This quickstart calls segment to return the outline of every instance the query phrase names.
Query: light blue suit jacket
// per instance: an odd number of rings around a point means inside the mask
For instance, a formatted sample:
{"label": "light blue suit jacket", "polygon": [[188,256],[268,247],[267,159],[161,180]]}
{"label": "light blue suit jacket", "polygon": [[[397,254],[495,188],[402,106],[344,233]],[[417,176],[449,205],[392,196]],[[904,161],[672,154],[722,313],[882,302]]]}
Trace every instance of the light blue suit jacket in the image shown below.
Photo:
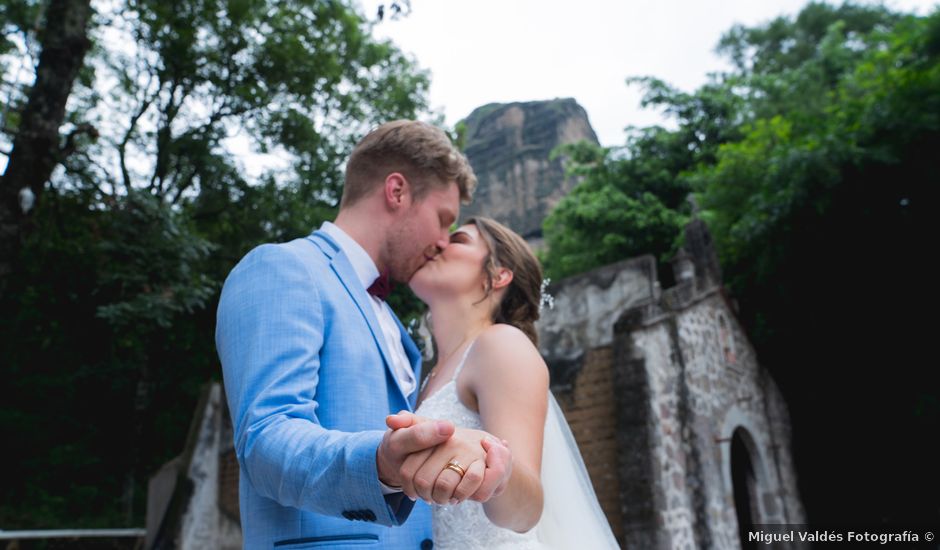
{"label": "light blue suit jacket", "polygon": [[[422,502],[414,503],[400,493],[383,497],[374,458],[385,429],[385,416],[400,410],[414,410],[414,395],[406,399],[392,370],[389,351],[368,296],[344,252],[328,235],[318,230],[308,237],[281,244],[260,245],[244,257],[229,275],[223,287],[218,310],[216,338],[234,430],[235,447],[240,467],[240,509],[245,548],[293,550],[303,548],[356,548],[425,549],[431,546],[430,508]],[[419,379],[420,353],[396,317],[407,354]]]}

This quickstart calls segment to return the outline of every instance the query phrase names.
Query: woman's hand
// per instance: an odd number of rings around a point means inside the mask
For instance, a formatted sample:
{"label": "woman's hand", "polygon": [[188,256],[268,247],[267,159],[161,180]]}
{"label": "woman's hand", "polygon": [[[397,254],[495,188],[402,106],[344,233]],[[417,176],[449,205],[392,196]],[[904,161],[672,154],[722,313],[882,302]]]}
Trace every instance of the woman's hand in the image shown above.
{"label": "woman's hand", "polygon": [[[404,460],[399,471],[403,492],[412,499],[419,498],[442,505],[458,503],[468,499],[485,502],[499,495],[505,490],[512,472],[512,454],[508,446],[485,431],[457,428],[450,439],[434,447],[413,453]],[[406,411],[387,417],[386,423],[392,431],[435,420],[418,416]],[[451,461],[457,461],[457,467],[447,467]],[[458,472],[463,469],[463,476]]]}

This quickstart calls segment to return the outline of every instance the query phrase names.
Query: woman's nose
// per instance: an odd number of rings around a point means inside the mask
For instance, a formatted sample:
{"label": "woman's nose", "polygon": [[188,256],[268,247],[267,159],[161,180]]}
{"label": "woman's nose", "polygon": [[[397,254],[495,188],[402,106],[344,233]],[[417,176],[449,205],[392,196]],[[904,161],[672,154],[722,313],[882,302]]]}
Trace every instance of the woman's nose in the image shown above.
{"label": "woman's nose", "polygon": [[450,239],[450,235],[448,231],[445,231],[439,238],[435,245],[439,251],[437,252],[441,252],[448,246]]}

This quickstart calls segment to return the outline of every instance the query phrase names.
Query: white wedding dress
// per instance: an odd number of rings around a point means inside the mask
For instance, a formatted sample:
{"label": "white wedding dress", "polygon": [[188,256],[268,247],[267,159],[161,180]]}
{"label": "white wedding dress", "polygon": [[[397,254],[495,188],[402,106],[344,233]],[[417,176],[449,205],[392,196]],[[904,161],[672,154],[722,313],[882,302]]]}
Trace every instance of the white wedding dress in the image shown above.
{"label": "white wedding dress", "polygon": [[[496,549],[502,550],[567,549],[619,549],[597,500],[575,442],[554,397],[549,391],[549,406],[544,436],[541,478],[543,487],[544,505],[542,517],[536,527],[523,534],[494,525],[485,514],[482,503],[468,500],[456,505],[433,505],[433,529],[435,550],[453,550]],[[462,358],[451,380],[425,399],[415,411],[417,415],[429,418],[451,420],[457,427],[483,430],[479,414],[466,407],[459,399],[456,381],[473,346],[472,342]]]}

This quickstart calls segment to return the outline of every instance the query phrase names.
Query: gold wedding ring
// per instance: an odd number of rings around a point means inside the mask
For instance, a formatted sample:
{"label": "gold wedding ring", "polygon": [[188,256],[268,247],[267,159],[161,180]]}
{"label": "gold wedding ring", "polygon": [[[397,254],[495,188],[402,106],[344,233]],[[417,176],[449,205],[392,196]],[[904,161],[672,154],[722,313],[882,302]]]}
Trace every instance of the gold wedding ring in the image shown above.
{"label": "gold wedding ring", "polygon": [[458,474],[462,477],[466,474],[466,471],[460,464],[456,459],[451,459],[447,464],[444,469],[453,471]]}

